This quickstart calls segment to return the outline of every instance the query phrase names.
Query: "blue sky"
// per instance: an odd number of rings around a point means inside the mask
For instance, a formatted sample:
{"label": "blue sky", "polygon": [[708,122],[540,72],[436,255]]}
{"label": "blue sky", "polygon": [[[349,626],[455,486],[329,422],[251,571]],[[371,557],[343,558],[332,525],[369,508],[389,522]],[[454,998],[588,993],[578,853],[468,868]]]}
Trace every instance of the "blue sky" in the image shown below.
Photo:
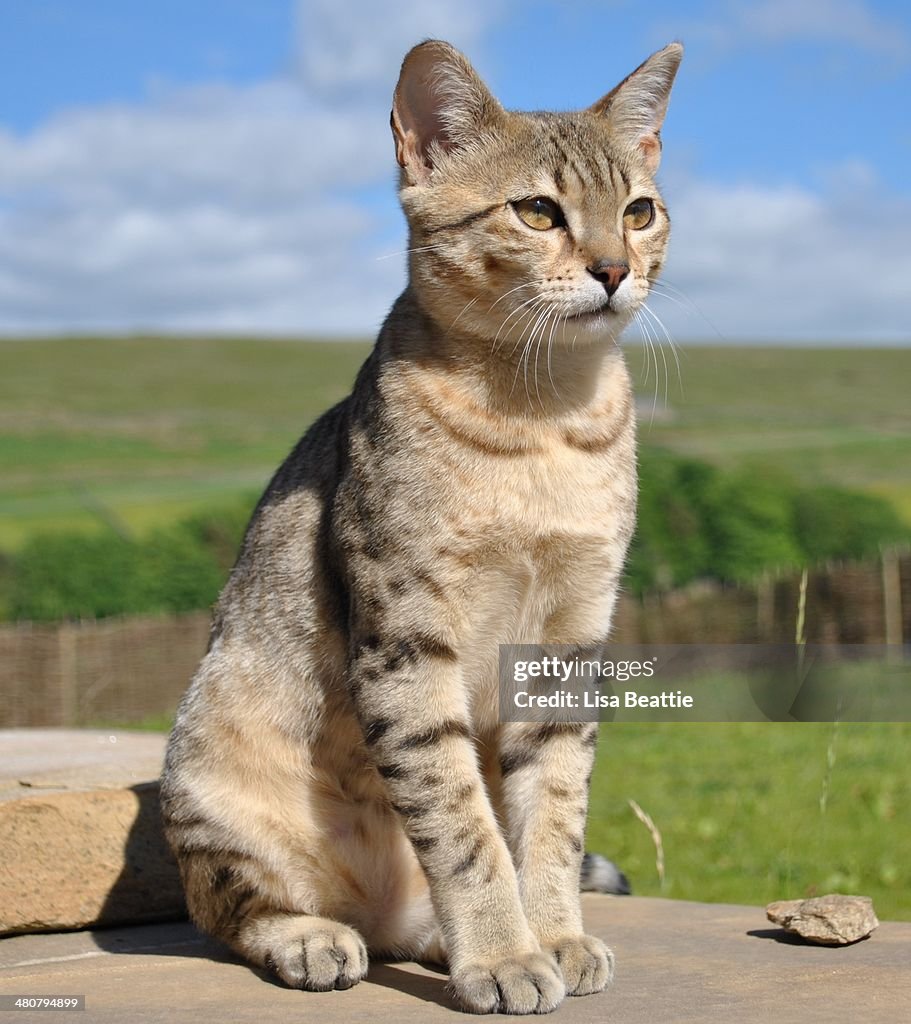
{"label": "blue sky", "polygon": [[420,0],[407,4],[330,0],[158,0],[152,5],[109,0],[32,0],[0,4],[0,332],[171,330],[372,333],[403,281],[402,249],[405,236],[394,193],[395,167],[386,119],[400,59],[412,42],[436,34],[462,47],[505,106],[529,109],[579,107],[597,99],[653,50],[678,37],[688,48],[663,133],[666,151],[660,178],[676,225],[666,279],[687,295],[684,303],[655,304],[672,333],[681,339],[903,341],[911,337],[911,175],[911,15],[907,3],[833,0],[670,3]]}

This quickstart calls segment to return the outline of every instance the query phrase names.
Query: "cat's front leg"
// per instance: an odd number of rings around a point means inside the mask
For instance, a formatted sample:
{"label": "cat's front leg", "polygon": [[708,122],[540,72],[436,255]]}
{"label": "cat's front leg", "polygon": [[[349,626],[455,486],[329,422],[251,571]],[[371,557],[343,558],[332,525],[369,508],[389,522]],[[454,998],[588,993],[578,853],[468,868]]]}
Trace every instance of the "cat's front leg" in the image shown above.
{"label": "cat's front leg", "polygon": [[613,976],[613,955],[600,939],[584,934],[580,903],[579,882],[590,779],[598,730],[597,724],[511,723],[502,727],[499,762],[502,798],[508,838],[515,862],[523,906],[530,925],[544,949],[552,953],[560,965],[568,995],[581,995],[603,990]]}
{"label": "cat's front leg", "polygon": [[457,657],[447,642],[424,629],[412,628],[397,636],[382,638],[366,631],[357,641],[351,672],[351,691],[371,758],[383,778],[426,875],[448,951],[452,990],[463,1006],[472,1012],[539,1013],[552,1011],[566,994],[562,975],[551,954],[543,952],[523,913],[516,876],[506,843],[497,826],[481,776],[470,731],[468,708]]}

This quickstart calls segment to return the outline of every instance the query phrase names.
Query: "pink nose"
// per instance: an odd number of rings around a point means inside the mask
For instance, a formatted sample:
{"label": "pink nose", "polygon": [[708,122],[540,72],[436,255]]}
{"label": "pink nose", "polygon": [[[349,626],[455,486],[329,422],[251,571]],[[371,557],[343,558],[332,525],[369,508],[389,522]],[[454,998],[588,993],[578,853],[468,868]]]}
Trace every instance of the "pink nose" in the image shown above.
{"label": "pink nose", "polygon": [[608,297],[612,297],[629,273],[629,265],[621,261],[602,259],[588,267],[588,272],[602,283],[607,293]]}

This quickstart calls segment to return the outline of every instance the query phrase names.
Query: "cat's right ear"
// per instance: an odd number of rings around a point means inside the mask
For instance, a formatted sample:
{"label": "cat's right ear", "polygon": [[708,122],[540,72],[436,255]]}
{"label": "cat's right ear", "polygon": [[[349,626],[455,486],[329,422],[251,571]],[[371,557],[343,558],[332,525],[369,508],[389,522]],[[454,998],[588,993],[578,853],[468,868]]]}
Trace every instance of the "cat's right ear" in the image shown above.
{"label": "cat's right ear", "polygon": [[654,174],[658,167],[661,153],[660,130],[664,120],[673,83],[683,55],[683,46],[678,42],[670,44],[650,57],[609,93],[588,109],[593,113],[607,118],[617,136],[624,139],[641,154],[650,172]]}
{"label": "cat's right ear", "polygon": [[396,148],[396,158],[411,184],[425,183],[432,170],[445,155],[470,143],[483,128],[495,122],[502,116],[503,110],[463,55],[448,43],[436,40],[428,40],[416,46],[406,55],[394,95],[391,122]]}

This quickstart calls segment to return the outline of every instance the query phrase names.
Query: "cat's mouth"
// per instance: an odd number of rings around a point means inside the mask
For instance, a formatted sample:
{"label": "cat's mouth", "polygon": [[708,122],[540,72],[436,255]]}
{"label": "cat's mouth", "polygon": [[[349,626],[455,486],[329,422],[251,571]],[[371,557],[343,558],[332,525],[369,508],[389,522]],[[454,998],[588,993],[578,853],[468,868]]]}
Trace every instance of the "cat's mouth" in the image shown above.
{"label": "cat's mouth", "polygon": [[582,320],[607,314],[615,314],[616,310],[612,307],[610,298],[607,298],[601,305],[593,309],[571,314],[565,319],[570,320]]}

